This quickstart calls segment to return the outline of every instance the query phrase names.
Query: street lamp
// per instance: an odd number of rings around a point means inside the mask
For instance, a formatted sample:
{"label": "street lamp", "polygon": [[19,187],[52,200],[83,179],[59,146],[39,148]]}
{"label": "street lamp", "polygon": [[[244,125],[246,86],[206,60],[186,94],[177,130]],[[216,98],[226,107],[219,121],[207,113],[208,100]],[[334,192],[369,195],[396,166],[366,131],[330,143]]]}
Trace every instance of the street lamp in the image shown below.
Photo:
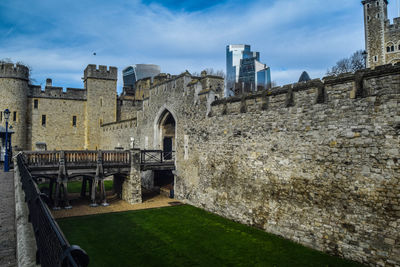
{"label": "street lamp", "polygon": [[4,116],[6,123],[6,128],[5,145],[5,155],[4,168],[4,172],[8,172],[9,170],[9,157],[8,152],[9,154],[8,141],[8,120],[10,115],[10,111],[7,109],[5,109],[4,112]]}

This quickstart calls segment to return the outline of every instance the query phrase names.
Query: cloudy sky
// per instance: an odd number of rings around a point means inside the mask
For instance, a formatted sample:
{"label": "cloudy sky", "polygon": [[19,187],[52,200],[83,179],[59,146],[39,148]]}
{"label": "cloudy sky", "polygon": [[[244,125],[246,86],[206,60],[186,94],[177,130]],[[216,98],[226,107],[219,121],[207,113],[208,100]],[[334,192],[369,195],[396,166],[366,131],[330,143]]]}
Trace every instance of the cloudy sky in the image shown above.
{"label": "cloudy sky", "polygon": [[[327,69],[339,59],[350,55],[358,49],[364,49],[364,35],[362,5],[359,0],[227,0],[220,1],[193,0],[79,0],[0,0],[0,59],[9,58],[15,62],[20,61],[32,67],[32,78],[39,84],[44,84],[47,77],[52,78],[55,86],[83,88],[82,80],[83,70],[88,63],[117,66],[121,75],[121,70],[128,65],[139,63],[149,63],[161,65],[162,72],[178,74],[186,70],[197,73],[206,68],[225,71],[225,50],[227,44],[251,44],[252,50],[261,52],[261,61],[271,67],[272,79],[280,85],[297,81],[302,71],[306,69],[312,78],[323,77]],[[389,8],[390,19],[397,14],[396,1],[390,1]],[[120,91],[121,78],[118,83]]]}

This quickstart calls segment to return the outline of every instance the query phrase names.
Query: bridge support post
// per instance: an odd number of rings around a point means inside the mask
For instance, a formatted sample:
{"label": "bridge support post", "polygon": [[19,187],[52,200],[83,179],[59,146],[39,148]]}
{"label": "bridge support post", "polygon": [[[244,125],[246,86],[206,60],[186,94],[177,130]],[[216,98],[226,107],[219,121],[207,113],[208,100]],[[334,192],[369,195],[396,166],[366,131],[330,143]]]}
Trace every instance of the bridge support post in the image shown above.
{"label": "bridge support post", "polygon": [[80,195],[83,199],[86,195],[87,179],[87,177],[83,176],[85,177],[82,177],[82,182],[81,193]]}
{"label": "bridge support post", "polygon": [[68,176],[65,163],[65,155],[64,151],[60,151],[59,170],[56,185],[56,191],[55,204],[54,208],[55,210],[60,209],[59,202],[64,200],[65,204],[65,209],[71,209],[72,207],[69,203],[68,192],[67,188],[68,180]]}
{"label": "bridge support post", "polygon": [[103,166],[102,151],[99,150],[97,156],[97,163],[96,172],[94,180],[92,184],[92,195],[91,193],[92,204],[90,204],[91,207],[95,207],[99,205],[96,202],[96,190],[97,184],[99,187],[100,195],[100,199],[102,203],[101,205],[103,206],[107,206],[109,205],[106,200],[106,195],[104,183],[104,171]]}
{"label": "bridge support post", "polygon": [[128,176],[124,181],[122,187],[122,199],[130,203],[131,204],[142,203],[141,177],[140,172],[140,149],[130,149],[131,161],[131,165],[130,172]]}

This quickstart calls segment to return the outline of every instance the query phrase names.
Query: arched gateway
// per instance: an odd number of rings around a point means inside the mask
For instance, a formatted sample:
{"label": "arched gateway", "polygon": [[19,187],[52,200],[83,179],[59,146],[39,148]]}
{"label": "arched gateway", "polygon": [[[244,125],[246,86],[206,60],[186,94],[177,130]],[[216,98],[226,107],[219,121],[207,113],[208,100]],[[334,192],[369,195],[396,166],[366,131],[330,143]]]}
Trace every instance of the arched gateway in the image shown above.
{"label": "arched gateway", "polygon": [[176,145],[176,126],[177,122],[176,118],[177,118],[173,111],[168,106],[163,106],[156,115],[154,123],[154,149],[159,149],[165,151],[175,151]]}
{"label": "arched gateway", "polygon": [[[177,126],[176,116],[170,107],[164,105],[155,116],[154,123],[154,129],[153,150],[163,151],[161,153],[162,162],[170,162],[174,166],[176,145],[176,124]],[[154,192],[154,190],[159,191],[162,193],[173,195],[174,183],[174,176],[172,172],[171,164],[167,165],[161,164],[162,165],[152,167],[151,169],[144,169],[141,175],[143,188],[147,189]]]}

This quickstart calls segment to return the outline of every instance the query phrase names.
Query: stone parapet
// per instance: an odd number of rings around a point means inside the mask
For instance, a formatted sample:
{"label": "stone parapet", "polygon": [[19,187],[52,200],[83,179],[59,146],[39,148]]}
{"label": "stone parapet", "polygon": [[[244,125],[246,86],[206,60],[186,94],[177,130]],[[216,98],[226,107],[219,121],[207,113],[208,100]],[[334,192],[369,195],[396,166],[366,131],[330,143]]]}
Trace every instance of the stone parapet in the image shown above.
{"label": "stone parapet", "polygon": [[36,254],[37,248],[36,241],[32,225],[28,220],[29,216],[29,210],[25,201],[25,194],[23,190],[22,191],[21,179],[18,168],[18,165],[15,159],[14,166],[14,178],[15,200],[15,224],[16,228],[17,250],[16,256],[17,258],[18,266],[28,267],[32,267],[41,266],[36,264]]}
{"label": "stone parapet", "polygon": [[[309,106],[335,100],[345,101],[347,99],[352,99],[385,94],[398,94],[400,90],[400,85],[396,85],[400,80],[400,64],[393,65],[389,64],[370,69],[361,70],[355,73],[347,73],[335,76],[324,77],[322,80],[316,79],[305,82],[290,84],[279,87],[275,87],[268,91],[260,91],[253,93],[245,94],[217,100],[211,104],[212,110],[211,115],[216,116],[219,114],[224,115],[234,113],[242,113],[247,110],[258,111],[260,112],[267,109],[295,106]],[[243,108],[243,105],[248,106],[252,106],[251,109]]]}
{"label": "stone parapet", "polygon": [[0,63],[0,78],[11,78],[20,79],[28,81],[29,79],[29,68],[23,65],[10,63]]}
{"label": "stone parapet", "polygon": [[84,80],[88,79],[89,78],[101,79],[110,80],[117,80],[118,72],[117,73],[117,69],[118,68],[110,66],[107,70],[107,66],[101,65],[97,66],[93,64],[89,64],[84,71]]}
{"label": "stone parapet", "polygon": [[34,86],[34,85],[29,87],[29,92],[28,97],[35,98],[50,98],[61,99],[82,100],[86,100],[87,92],[85,89],[71,88],[66,88],[65,92],[62,87],[45,86],[45,90],[41,90],[41,86]]}

